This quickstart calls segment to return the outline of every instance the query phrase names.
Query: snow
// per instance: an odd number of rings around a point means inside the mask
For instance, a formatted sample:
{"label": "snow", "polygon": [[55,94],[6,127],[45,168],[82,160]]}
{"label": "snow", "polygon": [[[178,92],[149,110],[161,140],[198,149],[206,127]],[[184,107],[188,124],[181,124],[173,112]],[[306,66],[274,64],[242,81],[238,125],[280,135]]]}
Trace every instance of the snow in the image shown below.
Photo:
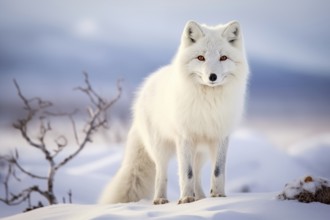
{"label": "snow", "polygon": [[283,191],[278,197],[278,198],[283,199],[296,199],[296,197],[304,191],[306,191],[314,195],[315,195],[316,191],[318,190],[322,190],[322,187],[330,187],[330,182],[326,179],[318,177],[315,177],[308,176],[304,177],[301,177],[297,179],[293,180],[286,184]]}
{"label": "snow", "polygon": [[[169,166],[168,192],[170,203],[165,205],[153,206],[151,200],[143,200],[137,203],[102,205],[96,204],[100,194],[107,183],[119,168],[124,150],[123,145],[109,147],[101,146],[91,146],[83,151],[78,157],[66,166],[58,174],[55,184],[55,191],[60,198],[67,197],[67,191],[72,190],[73,204],[60,204],[37,209],[26,213],[18,214],[25,209],[26,205],[10,207],[0,203],[0,217],[13,220],[28,219],[142,219],[267,219],[327,219],[330,214],[330,205],[319,203],[301,203],[295,200],[278,200],[277,195],[284,189],[294,186],[301,177],[311,174],[315,176],[322,176],[328,168],[318,161],[327,151],[326,143],[320,144],[319,139],[308,141],[308,147],[304,147],[307,142],[292,147],[288,152],[282,151],[275,147],[261,134],[245,129],[240,129],[231,138],[228,154],[226,188],[227,198],[208,198],[189,204],[177,205],[179,194],[176,159],[172,160]],[[42,157],[38,160],[35,154],[21,154],[24,165],[28,165],[30,170],[46,171],[46,166],[42,167]],[[203,187],[205,192],[209,192],[210,178],[210,164],[206,164],[203,170]],[[315,191],[320,184],[309,182],[304,185],[304,190]],[[27,185],[31,184],[31,180],[25,179],[20,183]],[[12,190],[19,189],[22,185],[12,184]],[[296,192],[288,189],[287,193],[292,195]],[[290,183],[285,187],[286,183],[293,179],[297,179]]]}
{"label": "snow", "polygon": [[209,219],[220,219],[224,220],[228,219],[233,220],[237,219],[241,220],[243,219],[252,220],[261,219],[265,220],[291,219],[325,219],[329,216],[330,212],[329,206],[315,203],[311,204],[300,203],[293,201],[282,201],[274,199],[272,193],[268,193],[254,194],[251,193],[247,194],[234,194],[225,198],[207,198],[190,204],[178,205],[173,202],[168,204],[155,206],[150,204],[150,201],[143,200],[136,203],[108,205],[57,205],[35,210],[28,213],[18,215],[4,219],[9,220],[34,219],[35,220],[42,219],[46,220],[57,219],[125,219],[175,219],[179,220]]}

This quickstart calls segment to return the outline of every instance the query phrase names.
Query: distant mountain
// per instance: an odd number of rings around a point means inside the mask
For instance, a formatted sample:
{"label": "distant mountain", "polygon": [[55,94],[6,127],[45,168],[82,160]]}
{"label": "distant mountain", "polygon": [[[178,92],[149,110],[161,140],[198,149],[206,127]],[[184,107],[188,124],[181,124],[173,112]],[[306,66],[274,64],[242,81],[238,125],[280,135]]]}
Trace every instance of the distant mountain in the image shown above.
{"label": "distant mountain", "polygon": [[256,60],[250,61],[251,73],[249,92],[249,113],[254,114],[259,114],[266,110],[268,114],[286,113],[282,111],[295,111],[300,114],[317,114],[328,115],[330,118],[330,74],[318,73],[320,72],[303,71],[284,66],[278,66]]}

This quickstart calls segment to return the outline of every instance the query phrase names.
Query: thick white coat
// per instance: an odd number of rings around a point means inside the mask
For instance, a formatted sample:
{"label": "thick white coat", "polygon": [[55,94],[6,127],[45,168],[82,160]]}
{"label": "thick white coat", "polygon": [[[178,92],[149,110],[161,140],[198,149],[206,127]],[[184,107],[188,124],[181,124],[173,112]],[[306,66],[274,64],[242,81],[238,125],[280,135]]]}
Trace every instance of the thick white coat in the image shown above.
{"label": "thick white coat", "polygon": [[[127,147],[122,167],[102,195],[101,202],[106,203],[137,201],[142,198],[150,197],[154,192],[154,204],[162,204],[168,202],[166,198],[166,171],[169,158],[176,153],[178,158],[181,196],[180,203],[190,202],[205,197],[200,182],[200,169],[205,159],[205,152],[210,153],[214,165],[214,169],[218,171],[218,175],[212,175],[211,196],[224,196],[225,160],[229,136],[240,120],[244,109],[244,102],[248,76],[248,65],[246,60],[241,31],[238,22],[231,22],[225,25],[220,25],[213,27],[198,24],[192,21],[187,23],[182,35],[181,44],[171,64],[160,69],[147,78],[137,94],[133,109],[133,122],[128,138]],[[216,79],[210,77],[216,75]]]}

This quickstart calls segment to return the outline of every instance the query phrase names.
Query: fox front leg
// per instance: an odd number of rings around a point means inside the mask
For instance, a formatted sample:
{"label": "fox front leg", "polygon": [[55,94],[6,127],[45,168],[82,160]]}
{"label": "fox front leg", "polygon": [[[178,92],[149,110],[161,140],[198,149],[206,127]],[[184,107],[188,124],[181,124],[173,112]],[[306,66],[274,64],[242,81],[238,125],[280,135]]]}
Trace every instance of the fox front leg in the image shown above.
{"label": "fox front leg", "polygon": [[153,204],[156,205],[165,204],[169,202],[167,198],[167,161],[157,161],[156,166],[156,170],[155,187],[155,191]]}
{"label": "fox front leg", "polygon": [[211,192],[211,197],[225,197],[225,173],[226,157],[228,146],[228,137],[227,137],[219,144],[215,148],[212,153],[214,153],[212,157],[213,157],[213,170],[211,180],[211,189],[210,194]]}
{"label": "fox front leg", "polygon": [[184,141],[179,141],[177,144],[177,151],[178,163],[179,171],[180,193],[180,199],[178,203],[179,204],[194,202],[195,201],[194,188],[194,179],[193,166],[194,152],[195,154],[194,149],[192,143],[188,141],[182,140]]}

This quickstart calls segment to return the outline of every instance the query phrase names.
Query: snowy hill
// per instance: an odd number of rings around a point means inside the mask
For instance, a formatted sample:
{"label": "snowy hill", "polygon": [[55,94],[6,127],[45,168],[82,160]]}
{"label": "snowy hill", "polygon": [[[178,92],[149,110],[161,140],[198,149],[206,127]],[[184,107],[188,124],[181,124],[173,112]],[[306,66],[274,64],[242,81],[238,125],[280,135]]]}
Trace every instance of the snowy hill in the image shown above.
{"label": "snowy hill", "polygon": [[311,219],[315,220],[322,219],[326,220],[330,215],[330,209],[328,205],[317,203],[309,204],[301,203],[294,201],[283,201],[275,200],[273,193],[252,194],[239,194],[231,195],[226,198],[208,198],[190,204],[178,205],[173,202],[168,204],[156,206],[150,205],[150,201],[141,201],[137,203],[106,205],[57,205],[44,208],[4,219],[5,220],[15,220],[32,219],[36,220],[75,219],[85,220],[94,219],[102,220],[111,219],[167,219],[185,220],[204,219],[255,220],[260,219],[264,220],[295,219]]}
{"label": "snowy hill", "polygon": [[[320,145],[320,139],[308,141],[308,146],[297,145],[293,147],[290,153],[280,151],[273,146],[259,134],[246,130],[239,130],[234,134],[230,143],[227,168],[226,190],[227,198],[209,198],[185,205],[177,205],[179,194],[176,159],[170,163],[169,172],[168,191],[170,203],[165,205],[157,206],[151,205],[151,200],[144,200],[137,203],[106,205],[95,205],[103,188],[111,178],[119,167],[123,153],[123,146],[114,146],[110,148],[91,146],[87,149],[59,173],[55,183],[56,193],[62,197],[71,189],[73,193],[73,204],[61,204],[42,208],[26,213],[11,216],[5,219],[94,219],[145,219],[149,218],[168,219],[295,219],[327,219],[330,214],[330,206],[319,203],[306,204],[295,201],[283,201],[275,199],[278,193],[283,190],[285,184],[293,179],[309,174],[317,176],[322,175],[329,179],[328,167],[323,165],[328,163],[327,157],[320,157],[330,150],[330,140],[324,137]],[[38,158],[32,153],[22,155],[23,163],[31,169],[42,171],[42,158]],[[27,207],[23,205],[11,207],[0,204],[0,218],[19,213]],[[203,184],[205,193],[209,191],[210,167],[208,163],[203,170]],[[27,184],[32,183],[27,179],[23,179],[22,183]],[[12,185],[13,190],[20,188],[20,185]]]}

